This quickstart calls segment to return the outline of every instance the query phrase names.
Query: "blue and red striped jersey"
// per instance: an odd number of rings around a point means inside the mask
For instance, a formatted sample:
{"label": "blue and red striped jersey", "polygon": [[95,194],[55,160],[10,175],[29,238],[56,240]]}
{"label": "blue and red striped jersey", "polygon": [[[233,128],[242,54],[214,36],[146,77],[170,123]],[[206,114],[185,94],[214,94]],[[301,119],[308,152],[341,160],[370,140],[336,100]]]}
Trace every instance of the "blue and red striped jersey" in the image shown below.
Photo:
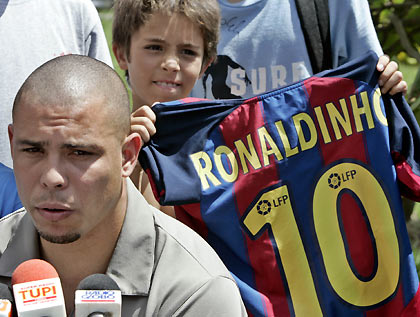
{"label": "blue and red striped jersey", "polygon": [[412,316],[420,314],[418,287],[419,281],[407,232],[400,194],[416,200],[420,199],[420,173],[419,162],[420,130],[411,110],[402,95],[382,95],[377,85],[376,54],[370,53],[364,57],[333,70],[323,72],[293,85],[245,100],[206,100],[188,99],[155,105],[157,134],[140,152],[140,163],[147,172],[156,197],[161,204],[176,205],[176,217],[199,232],[217,252],[236,280],[249,314],[256,316]]}

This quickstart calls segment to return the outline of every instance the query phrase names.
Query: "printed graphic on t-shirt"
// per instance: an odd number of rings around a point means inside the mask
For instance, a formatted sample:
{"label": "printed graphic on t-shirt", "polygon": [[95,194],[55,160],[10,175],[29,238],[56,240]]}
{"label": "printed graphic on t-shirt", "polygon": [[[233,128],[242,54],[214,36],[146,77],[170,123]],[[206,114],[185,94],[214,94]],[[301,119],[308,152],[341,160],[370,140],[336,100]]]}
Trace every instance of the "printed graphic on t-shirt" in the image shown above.
{"label": "printed graphic on t-shirt", "polygon": [[[216,61],[207,68],[201,81],[204,92],[204,98],[217,99],[240,99],[250,94],[255,95],[259,94],[285,86],[289,84],[303,79],[309,77],[308,71],[303,61],[299,62],[293,62],[288,68],[284,65],[272,65],[268,67],[259,67],[256,69],[246,69],[227,55],[218,55]],[[208,91],[210,86],[211,94]]]}

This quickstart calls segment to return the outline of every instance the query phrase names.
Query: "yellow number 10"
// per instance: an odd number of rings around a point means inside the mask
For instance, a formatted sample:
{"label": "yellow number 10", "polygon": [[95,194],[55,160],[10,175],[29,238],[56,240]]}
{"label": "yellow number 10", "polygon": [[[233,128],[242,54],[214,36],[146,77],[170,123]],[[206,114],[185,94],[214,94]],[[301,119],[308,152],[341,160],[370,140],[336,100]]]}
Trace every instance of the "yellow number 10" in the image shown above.
{"label": "yellow number 10", "polygon": [[[374,305],[386,299],[393,294],[397,287],[399,276],[399,247],[392,215],[388,200],[376,178],[364,166],[354,163],[340,163],[327,170],[319,179],[314,190],[313,201],[313,215],[315,230],[329,282],[337,295],[350,304],[360,307],[364,307]],[[257,202],[244,218],[243,223],[254,238],[267,223],[271,228],[283,266],[296,316],[322,316],[322,314],[309,265],[294,215],[287,186],[284,185],[262,194]],[[378,264],[375,276],[370,281],[362,281],[355,276],[347,260],[345,247],[340,228],[337,210],[337,200],[342,189],[348,189],[358,196],[366,211],[376,244]]]}

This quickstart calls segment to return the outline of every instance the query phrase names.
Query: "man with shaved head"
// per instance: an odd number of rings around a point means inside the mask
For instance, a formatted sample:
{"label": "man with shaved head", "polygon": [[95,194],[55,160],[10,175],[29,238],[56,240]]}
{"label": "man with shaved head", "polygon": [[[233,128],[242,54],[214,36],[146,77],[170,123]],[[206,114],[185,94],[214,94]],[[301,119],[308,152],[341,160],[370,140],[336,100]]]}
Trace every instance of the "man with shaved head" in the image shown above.
{"label": "man with shaved head", "polygon": [[75,290],[82,279],[95,273],[104,273],[116,281],[123,294],[122,316],[239,316],[246,315],[236,284],[214,251],[196,233],[149,205],[128,178],[136,163],[142,140],[137,133],[130,133],[130,110],[127,92],[119,76],[107,65],[85,56],[69,55],[51,60],[34,71],[23,84],[15,99],[13,110],[13,124],[9,126],[9,136],[18,191],[24,207],[0,221],[0,282],[10,283],[11,274],[20,263],[33,258],[45,259],[55,267],[61,279],[68,315],[73,311]]}

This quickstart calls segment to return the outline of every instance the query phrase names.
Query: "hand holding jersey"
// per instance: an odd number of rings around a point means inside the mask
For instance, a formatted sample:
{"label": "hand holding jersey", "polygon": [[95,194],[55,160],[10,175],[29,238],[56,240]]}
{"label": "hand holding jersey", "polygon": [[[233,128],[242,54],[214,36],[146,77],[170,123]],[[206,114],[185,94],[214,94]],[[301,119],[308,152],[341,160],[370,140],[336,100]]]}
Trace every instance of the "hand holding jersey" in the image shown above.
{"label": "hand holding jersey", "polygon": [[378,83],[381,88],[381,93],[383,94],[388,93],[394,95],[400,92],[404,94],[407,92],[407,83],[403,79],[402,73],[398,69],[398,65],[395,61],[391,61],[388,55],[383,55],[379,57],[379,59],[376,68],[380,73],[379,80],[378,78]]}
{"label": "hand holding jersey", "polygon": [[131,132],[137,132],[141,137],[143,144],[149,142],[150,138],[156,133],[155,123],[156,117],[154,113],[151,109],[156,102],[152,106],[144,105],[133,111],[131,115]]}

